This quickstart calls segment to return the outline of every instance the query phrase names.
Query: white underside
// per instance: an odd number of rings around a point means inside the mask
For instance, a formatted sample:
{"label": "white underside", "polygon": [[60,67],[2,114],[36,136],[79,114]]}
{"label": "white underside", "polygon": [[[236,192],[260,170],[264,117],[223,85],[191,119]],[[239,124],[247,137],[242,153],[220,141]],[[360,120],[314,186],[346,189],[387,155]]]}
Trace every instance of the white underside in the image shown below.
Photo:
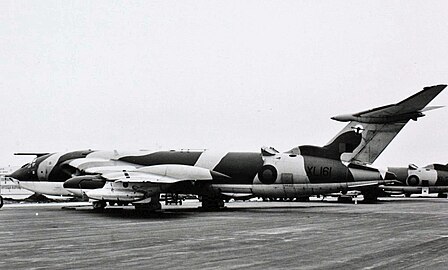
{"label": "white underside", "polygon": [[241,185],[217,184],[211,185],[212,189],[217,193],[234,194],[251,194],[255,196],[289,197],[305,196],[324,194],[343,191],[354,190],[356,189],[356,184],[361,182],[344,182],[340,183],[311,184],[278,184],[264,185],[260,184],[252,185]]}
{"label": "white underside", "polygon": [[[287,197],[295,197],[299,196],[325,194],[356,189],[354,186],[357,182],[344,182],[340,183],[310,184],[274,184],[270,185],[258,184],[239,185],[239,184],[232,185],[228,184],[216,184],[210,186],[217,193],[235,194],[236,195],[240,194],[258,196]],[[100,200],[104,200],[135,201],[143,198],[143,194],[130,189],[111,189],[108,187],[92,190],[68,190],[63,187],[63,182],[49,182],[38,181],[34,182],[20,182],[20,187],[38,193],[50,195],[72,195],[81,196],[84,191],[89,198]],[[158,189],[154,190],[154,185],[150,193],[159,193],[164,191]]]}
{"label": "white underside", "polygon": [[35,181],[20,181],[19,184],[20,187],[34,192],[46,195],[75,195],[66,189],[64,188],[63,187],[63,182],[55,182]]}
{"label": "white underside", "polygon": [[[382,186],[382,187],[385,191],[392,192],[412,193],[422,193],[424,187],[420,186]],[[433,193],[448,192],[448,186],[431,186],[427,187],[429,193]]]}

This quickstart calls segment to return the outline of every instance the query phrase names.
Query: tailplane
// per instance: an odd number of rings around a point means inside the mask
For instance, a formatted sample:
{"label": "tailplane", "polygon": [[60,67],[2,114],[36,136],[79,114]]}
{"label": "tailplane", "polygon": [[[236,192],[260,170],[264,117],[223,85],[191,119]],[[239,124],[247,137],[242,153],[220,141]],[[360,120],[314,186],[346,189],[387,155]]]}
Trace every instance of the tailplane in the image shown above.
{"label": "tailplane", "polygon": [[[365,111],[353,114],[349,114],[332,117],[333,120],[344,122],[349,122],[324,148],[338,149],[338,153],[342,161],[359,164],[372,164],[400,131],[411,119],[416,121],[419,118],[424,116],[423,112],[438,108],[441,106],[426,107],[442,90],[446,88],[446,85],[438,85],[436,86],[426,87],[421,91],[406,99],[398,103],[380,107]],[[352,133],[362,136],[360,140],[354,136],[346,136]]]}

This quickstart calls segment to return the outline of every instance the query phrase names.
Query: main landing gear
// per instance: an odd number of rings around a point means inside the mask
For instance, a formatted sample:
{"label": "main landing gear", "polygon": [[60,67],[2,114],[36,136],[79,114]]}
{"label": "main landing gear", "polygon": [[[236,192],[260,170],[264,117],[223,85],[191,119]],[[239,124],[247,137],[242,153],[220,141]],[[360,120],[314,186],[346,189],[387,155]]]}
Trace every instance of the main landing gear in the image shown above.
{"label": "main landing gear", "polygon": [[142,201],[134,203],[132,204],[134,205],[136,210],[138,211],[151,212],[156,212],[161,210],[162,208],[161,204],[159,200],[160,199],[160,195],[158,194],[156,195],[154,195]]}
{"label": "main landing gear", "polygon": [[310,201],[310,197],[308,196],[299,196],[301,197],[296,197],[295,201],[298,202],[308,202]]}
{"label": "main landing gear", "polygon": [[94,210],[97,211],[101,211],[105,209],[103,208],[105,208],[107,204],[106,205],[106,201],[99,200],[101,201],[94,201],[92,204]]}
{"label": "main landing gear", "polygon": [[0,196],[0,207],[1,209],[4,203],[3,198],[4,197]]}
{"label": "main landing gear", "polygon": [[[132,204],[134,205],[136,210],[141,211],[149,212],[153,212],[161,210],[161,204],[159,201],[159,194],[157,194],[141,201],[135,202]],[[94,201],[92,204],[94,210],[99,212],[103,210],[104,210],[107,205],[107,202],[103,200],[98,200],[100,201]],[[125,202],[109,202],[109,206],[110,204],[112,206],[116,204],[120,206],[126,205],[129,203]]]}
{"label": "main landing gear", "polygon": [[368,191],[370,192],[366,192],[362,193],[362,194],[364,198],[363,202],[366,203],[374,203],[378,202],[378,192],[374,191]]}
{"label": "main landing gear", "polygon": [[342,195],[338,197],[337,200],[340,203],[352,203],[353,201],[352,196],[344,195]]}
{"label": "main landing gear", "polygon": [[201,209],[205,211],[216,211],[224,208],[224,201],[223,199],[218,197],[202,196],[201,200],[202,204]]}

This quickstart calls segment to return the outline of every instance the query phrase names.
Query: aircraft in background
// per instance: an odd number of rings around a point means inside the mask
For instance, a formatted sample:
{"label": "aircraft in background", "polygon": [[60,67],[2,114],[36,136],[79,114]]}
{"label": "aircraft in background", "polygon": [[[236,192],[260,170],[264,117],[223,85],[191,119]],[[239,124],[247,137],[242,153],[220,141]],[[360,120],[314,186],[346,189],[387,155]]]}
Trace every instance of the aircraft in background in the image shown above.
{"label": "aircraft in background", "polygon": [[375,161],[387,146],[408,122],[424,116],[423,112],[439,107],[426,107],[447,85],[438,85],[425,88],[416,94],[396,104],[388,105],[354,114],[337,116],[332,119],[349,123],[328,143],[324,147],[306,145],[296,147],[284,153],[279,152],[271,147],[265,147],[259,152],[216,152],[208,150],[194,151],[190,150],[170,151],[143,151],[122,153],[117,151],[95,151],[91,150],[37,155],[35,159],[9,176],[19,181],[22,187],[42,193],[66,192],[86,196],[94,201],[93,208],[104,208],[107,201],[111,204],[132,203],[137,208],[153,210],[162,208],[159,202],[160,193],[196,194],[202,197],[202,207],[206,209],[216,209],[224,206],[224,200],[229,198],[242,199],[253,197],[276,197],[291,198],[357,190],[363,194],[365,201],[376,201],[378,194],[378,186],[395,181],[395,174],[367,166]]}
{"label": "aircraft in background", "polygon": [[5,175],[9,174],[10,172],[10,171],[4,168],[0,168],[0,208],[2,208],[4,203],[2,194],[2,181]]}
{"label": "aircraft in background", "polygon": [[0,208],[2,208],[4,203],[3,196],[5,191],[5,187],[8,181],[8,178],[4,176],[6,176],[10,174],[14,169],[10,166],[6,166],[4,167],[0,167]]}
{"label": "aircraft in background", "polygon": [[386,192],[391,193],[400,193],[405,194],[408,198],[412,194],[420,194],[427,195],[430,193],[438,193],[438,197],[443,198],[447,198],[446,192],[448,192],[448,165],[437,164],[433,164],[423,167],[419,167],[411,163],[408,167],[389,167],[387,170],[395,174],[399,183],[393,183],[393,185],[385,185],[380,187]]}

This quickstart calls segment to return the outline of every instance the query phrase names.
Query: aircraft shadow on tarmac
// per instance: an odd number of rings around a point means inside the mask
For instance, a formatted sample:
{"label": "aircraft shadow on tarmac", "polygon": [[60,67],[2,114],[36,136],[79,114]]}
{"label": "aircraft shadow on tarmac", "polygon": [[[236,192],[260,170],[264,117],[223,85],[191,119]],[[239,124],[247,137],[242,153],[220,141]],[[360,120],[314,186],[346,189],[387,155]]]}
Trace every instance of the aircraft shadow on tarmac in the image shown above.
{"label": "aircraft shadow on tarmac", "polygon": [[94,216],[100,217],[100,216],[112,218],[141,219],[168,219],[185,218],[191,215],[192,211],[187,211],[191,209],[174,209],[176,210],[171,209],[167,211],[163,210],[159,212],[152,212],[135,210],[134,208],[121,208],[117,207],[111,208],[107,208],[100,211],[93,209],[89,207],[62,207],[62,210],[70,210],[78,212],[82,212],[87,213]]}
{"label": "aircraft shadow on tarmac", "polygon": [[158,212],[152,212],[136,210],[132,207],[109,207],[100,211],[92,209],[90,206],[74,207],[62,207],[63,210],[69,210],[87,213],[96,216],[104,216],[112,218],[143,219],[179,219],[197,215],[201,213],[221,214],[226,213],[259,212],[286,211],[306,209],[317,209],[347,207],[362,207],[362,205],[403,204],[414,203],[418,202],[427,203],[429,200],[432,203],[446,203],[446,200],[439,200],[431,198],[405,198],[407,199],[389,200],[380,200],[374,203],[364,203],[362,200],[358,202],[358,206],[353,203],[332,201],[316,201],[308,203],[302,203],[296,204],[292,203],[284,204],[277,202],[273,202],[271,206],[269,202],[262,206],[253,206],[226,207],[216,211],[207,211],[199,207],[183,208],[174,208],[164,209]]}
{"label": "aircraft shadow on tarmac", "polygon": [[229,213],[258,212],[268,211],[269,212],[276,211],[295,210],[317,208],[334,208],[342,206],[342,204],[326,205],[311,205],[302,204],[298,205],[280,205],[249,207],[251,206],[234,208],[232,207],[226,207],[219,210],[213,211],[204,210],[199,207],[193,208],[164,209],[159,212],[152,212],[137,210],[131,207],[125,208],[118,207],[106,208],[100,211],[92,209],[93,208],[87,206],[83,207],[62,207],[62,210],[73,211],[88,213],[95,216],[105,216],[113,218],[142,219],[169,219],[184,218],[197,215],[202,213],[217,214]]}

